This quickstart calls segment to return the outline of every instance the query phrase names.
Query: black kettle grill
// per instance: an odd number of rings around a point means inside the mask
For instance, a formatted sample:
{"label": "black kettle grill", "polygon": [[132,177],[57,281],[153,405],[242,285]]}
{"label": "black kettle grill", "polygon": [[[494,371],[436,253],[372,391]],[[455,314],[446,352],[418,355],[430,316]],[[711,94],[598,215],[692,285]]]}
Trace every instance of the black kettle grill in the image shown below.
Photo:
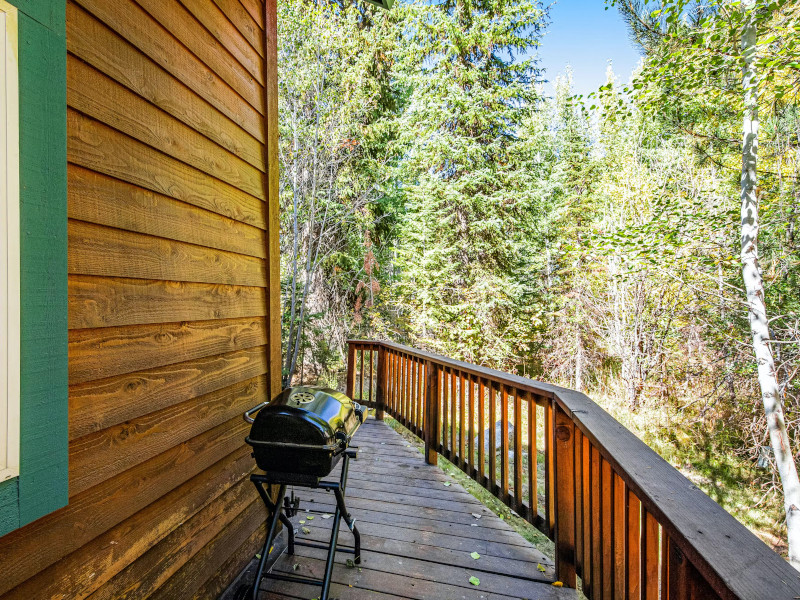
{"label": "black kettle grill", "polygon": [[[272,400],[260,404],[244,413],[245,420],[252,424],[250,434],[245,440],[253,449],[253,455],[258,466],[265,474],[253,474],[250,478],[269,511],[267,538],[263,547],[254,584],[240,586],[235,596],[236,600],[243,600],[248,597],[257,600],[262,578],[267,578],[322,586],[320,600],[327,600],[330,586],[336,550],[353,554],[355,563],[360,564],[360,534],[344,503],[344,499],[350,458],[356,458],[357,448],[350,446],[350,441],[366,416],[366,409],[343,394],[331,389],[312,387],[287,388]],[[329,545],[295,540],[293,523],[288,519],[298,511],[299,499],[290,502],[286,495],[286,485],[328,490],[334,493],[336,506]],[[320,579],[275,573],[264,573],[265,564],[276,533],[279,519],[288,531],[288,551],[291,556],[296,545],[327,549],[328,553],[324,577]],[[339,526],[342,518],[355,537],[354,548],[337,548]],[[339,481],[322,481],[340,461],[342,465]],[[274,503],[270,498],[264,485],[278,484],[278,494]],[[309,513],[323,513],[309,509]]]}

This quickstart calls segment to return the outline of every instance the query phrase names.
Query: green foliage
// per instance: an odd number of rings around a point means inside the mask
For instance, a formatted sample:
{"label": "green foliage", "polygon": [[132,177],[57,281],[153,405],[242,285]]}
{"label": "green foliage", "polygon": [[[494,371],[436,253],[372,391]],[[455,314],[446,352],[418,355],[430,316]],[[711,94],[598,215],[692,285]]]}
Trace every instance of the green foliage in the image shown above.
{"label": "green foliage", "polygon": [[476,2],[413,3],[404,7],[405,37],[396,72],[398,86],[409,91],[404,109],[398,117],[399,142],[404,151],[396,176],[403,182],[405,209],[398,231],[396,301],[404,328],[414,342],[481,363],[508,366],[527,344],[527,326],[532,300],[527,253],[519,252],[525,245],[529,207],[524,196],[517,193],[524,162],[517,133],[524,114],[538,98],[532,85],[537,73],[532,58],[522,58],[535,48],[545,14],[538,4],[517,0],[483,0]]}

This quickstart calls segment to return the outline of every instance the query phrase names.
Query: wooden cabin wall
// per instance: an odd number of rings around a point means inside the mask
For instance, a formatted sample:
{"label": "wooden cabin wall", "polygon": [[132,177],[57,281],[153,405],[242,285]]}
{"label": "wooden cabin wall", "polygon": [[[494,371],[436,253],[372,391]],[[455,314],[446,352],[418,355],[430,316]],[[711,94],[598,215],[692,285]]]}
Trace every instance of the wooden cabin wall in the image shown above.
{"label": "wooden cabin wall", "polygon": [[67,4],[69,315],[69,506],[0,538],[0,598],[6,599],[71,598],[214,598],[257,550],[266,512],[247,478],[253,467],[241,413],[279,389],[280,375],[277,293],[277,204],[268,200],[277,178],[274,161],[277,122],[265,118],[276,113],[274,0],[268,12],[260,0],[74,0]]}

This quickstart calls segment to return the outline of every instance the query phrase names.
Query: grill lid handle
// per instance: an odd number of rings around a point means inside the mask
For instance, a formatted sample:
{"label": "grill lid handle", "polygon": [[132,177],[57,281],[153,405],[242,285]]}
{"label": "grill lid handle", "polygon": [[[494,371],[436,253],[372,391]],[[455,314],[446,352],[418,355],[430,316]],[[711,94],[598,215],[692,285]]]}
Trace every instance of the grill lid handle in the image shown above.
{"label": "grill lid handle", "polygon": [[243,413],[243,417],[244,421],[248,423],[253,424],[255,420],[251,415],[256,412],[257,412],[269,404],[269,402],[265,401],[250,409]]}

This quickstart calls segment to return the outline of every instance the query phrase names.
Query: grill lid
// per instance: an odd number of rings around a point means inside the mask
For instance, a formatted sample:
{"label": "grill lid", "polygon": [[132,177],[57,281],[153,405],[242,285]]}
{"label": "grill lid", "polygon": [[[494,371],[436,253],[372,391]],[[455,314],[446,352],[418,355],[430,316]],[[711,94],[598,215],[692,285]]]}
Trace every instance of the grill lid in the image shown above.
{"label": "grill lid", "polygon": [[260,408],[246,440],[253,448],[257,464],[262,470],[321,475],[327,475],[336,463],[340,454],[349,444],[350,440],[364,419],[364,409],[345,395],[332,389],[313,387],[294,387],[285,390],[271,401],[247,412],[245,418]]}

